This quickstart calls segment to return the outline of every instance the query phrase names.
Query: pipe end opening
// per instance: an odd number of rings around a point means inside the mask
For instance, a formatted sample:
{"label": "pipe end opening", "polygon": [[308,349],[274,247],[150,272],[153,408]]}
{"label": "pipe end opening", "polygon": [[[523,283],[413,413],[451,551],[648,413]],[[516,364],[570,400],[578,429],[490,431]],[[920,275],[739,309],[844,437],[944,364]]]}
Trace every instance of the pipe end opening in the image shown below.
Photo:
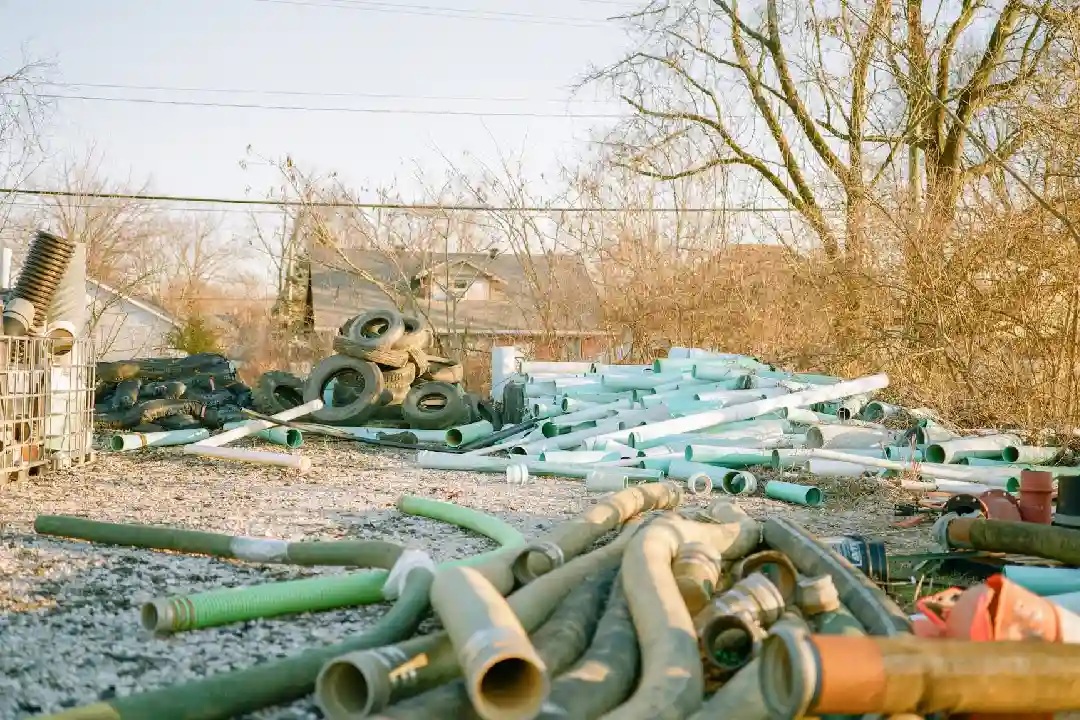
{"label": "pipe end opening", "polygon": [[1008,446],[1002,452],[1002,458],[1005,462],[1014,463],[1018,462],[1020,457],[1020,452],[1019,448],[1012,446]]}
{"label": "pipe end opening", "polygon": [[927,462],[932,463],[941,464],[946,462],[946,453],[944,448],[939,444],[928,445],[925,451],[925,458]]}
{"label": "pipe end opening", "polygon": [[527,453],[526,448],[522,446],[518,445],[510,448],[510,454],[515,455],[526,455]]}
{"label": "pipe end opening", "polygon": [[713,480],[707,473],[693,473],[687,481],[687,490],[694,495],[710,493],[713,489]]}
{"label": "pipe end opening", "polygon": [[328,717],[365,717],[382,709],[383,703],[378,703],[367,674],[359,667],[351,662],[338,661],[327,665],[318,678],[316,693],[320,707]]}
{"label": "pipe end opening", "polygon": [[707,651],[709,660],[717,667],[728,672],[732,672],[746,665],[756,653],[758,643],[748,621],[737,616],[721,616],[712,621],[703,633],[702,642]]}
{"label": "pipe end opening", "polygon": [[153,600],[143,604],[140,610],[140,623],[145,630],[157,633],[172,631],[175,618],[171,605],[165,600]]}
{"label": "pipe end opening", "polygon": [[109,446],[111,450],[119,452],[124,449],[124,441],[122,435],[113,435],[109,441]]}
{"label": "pipe end opening", "polygon": [[812,487],[807,489],[805,496],[806,501],[808,505],[816,506],[821,504],[823,500],[823,492],[818,488]]}
{"label": "pipe end opening", "polygon": [[1015,477],[1011,477],[1006,480],[1005,487],[1006,491],[1010,493],[1017,493],[1020,489],[1020,480]]}
{"label": "pipe end opening", "polygon": [[301,446],[303,442],[303,437],[301,431],[295,428],[286,428],[285,433],[286,445],[290,448],[297,448]]}
{"label": "pipe end opening", "polygon": [[807,432],[806,437],[806,447],[809,449],[821,449],[824,445],[824,438],[820,428],[815,426],[810,428]]}
{"label": "pipe end opening", "polygon": [[547,694],[547,681],[546,674],[542,668],[530,660],[520,657],[511,657],[494,662],[484,673],[477,688],[478,700],[489,711],[482,714],[487,717],[516,717],[533,716],[538,712]]}
{"label": "pipe end opening", "polygon": [[451,429],[446,432],[446,443],[452,447],[455,447],[463,443],[463,435],[461,431],[457,429]]}

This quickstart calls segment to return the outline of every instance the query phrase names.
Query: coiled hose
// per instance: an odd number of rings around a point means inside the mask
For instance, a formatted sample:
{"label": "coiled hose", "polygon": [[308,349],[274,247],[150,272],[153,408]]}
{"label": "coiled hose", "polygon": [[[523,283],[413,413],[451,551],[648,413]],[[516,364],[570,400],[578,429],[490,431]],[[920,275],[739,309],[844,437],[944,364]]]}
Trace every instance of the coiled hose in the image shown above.
{"label": "coiled hose", "polygon": [[770,547],[787,555],[801,572],[808,576],[828,575],[832,577],[841,601],[870,634],[886,636],[911,633],[911,623],[906,613],[866,575],[852,566],[848,561],[818,541],[797,524],[785,518],[769,518],[764,523],[762,532],[765,541]]}
{"label": "coiled hose", "polygon": [[[552,615],[532,636],[533,645],[551,676],[563,672],[584,652],[595,631],[606,600],[611,590],[615,569],[611,568],[592,577],[573,589],[565,601],[559,604]],[[428,720],[433,717],[453,717],[457,718],[476,717],[463,681],[458,679],[386,709],[380,717],[401,720]],[[332,720],[339,716],[331,713],[325,713]]]}
{"label": "coiled hose", "polygon": [[577,556],[593,545],[601,537],[633,517],[648,511],[674,509],[681,504],[683,497],[682,487],[678,483],[662,482],[639,485],[611,494],[578,516],[557,526],[541,540],[529,544],[515,561],[513,568],[515,576],[523,585],[561,565],[566,560]]}
{"label": "coiled hose", "polygon": [[376,568],[391,568],[404,549],[398,544],[377,540],[348,540],[292,542],[276,539],[248,537],[162,526],[104,522],[69,516],[38,515],[33,526],[39,534],[79,539],[97,543],[207,555],[251,562],[289,564],[305,566],[346,566]]}
{"label": "coiled hose", "polygon": [[629,609],[620,574],[614,585],[606,608],[587,651],[575,666],[555,680],[547,703],[538,720],[563,720],[567,718],[594,720],[623,702],[631,693],[638,675],[640,656],[637,635]]}
{"label": "coiled hose", "polygon": [[75,251],[75,243],[39,229],[35,234],[11,297],[25,300],[33,304],[35,310],[33,322],[34,326],[46,316],[57,289]]}
{"label": "coiled hose", "polygon": [[622,565],[624,585],[642,650],[642,672],[637,688],[628,701],[603,717],[613,720],[634,720],[681,719],[700,708],[704,691],[703,670],[693,621],[681,596],[672,571],[672,561],[681,545],[692,542],[703,542],[722,556],[731,559],[742,557],[756,548],[760,539],[760,526],[735,504],[722,500],[713,503],[705,515],[708,522],[692,522],[672,514],[652,523],[632,541],[625,554]]}
{"label": "coiled hose", "polygon": [[[159,632],[172,632],[209,627],[296,612],[305,612],[376,603],[384,600],[383,587],[389,574],[387,568],[347,574],[217,590],[191,595],[156,599],[143,606],[143,623]],[[450,523],[483,534],[505,547],[462,560],[450,561],[450,565],[479,566],[504,555],[525,544],[519,531],[496,517],[450,503],[412,496],[402,496],[397,503],[401,512]]]}
{"label": "coiled hose", "polygon": [[[405,641],[394,646],[343,656],[331,662],[350,664],[358,671],[356,675],[340,674],[340,682],[324,682],[316,691],[320,697],[325,693],[354,697],[350,718],[363,718],[403,700],[444,684],[458,677],[461,670],[447,633],[443,631]],[[640,524],[632,522],[627,524],[622,533],[608,545],[573,560],[515,592],[508,599],[509,605],[528,633],[543,625],[570,590],[588,577],[618,564],[626,547]],[[335,705],[334,700],[320,701],[323,706]],[[342,687],[347,681],[352,687]]]}
{"label": "coiled hose", "polygon": [[45,716],[40,720],[223,720],[302,698],[312,691],[319,670],[326,661],[343,653],[382,646],[403,640],[416,632],[429,607],[429,595],[433,574],[425,568],[412,568],[407,575],[402,593],[392,608],[373,626],[355,638],[327,647],[309,650],[292,657],[217,675],[185,684],[110,700]]}

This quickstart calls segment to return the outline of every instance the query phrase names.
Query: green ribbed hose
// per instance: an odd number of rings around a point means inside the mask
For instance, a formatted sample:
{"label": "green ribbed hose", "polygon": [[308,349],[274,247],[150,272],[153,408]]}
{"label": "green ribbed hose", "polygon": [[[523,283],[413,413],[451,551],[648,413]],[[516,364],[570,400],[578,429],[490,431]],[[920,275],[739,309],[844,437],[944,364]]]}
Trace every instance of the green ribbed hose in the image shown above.
{"label": "green ribbed hose", "polygon": [[290,542],[278,539],[247,537],[161,526],[103,522],[70,516],[39,515],[35,520],[35,529],[39,534],[80,539],[98,543],[205,555],[256,562],[291,564],[309,566],[321,565],[390,568],[402,553],[402,547],[394,543],[382,541],[353,540]]}
{"label": "green ribbed hose", "polygon": [[414,634],[429,609],[429,595],[433,574],[424,568],[415,568],[407,575],[401,597],[380,621],[357,637],[331,646],[305,651],[295,656],[213,676],[185,684],[97,703],[47,716],[40,716],[40,720],[205,720],[224,720],[295,700],[312,692],[320,668],[327,661],[344,653],[379,647],[401,641]]}
{"label": "green ribbed hose", "polygon": [[[142,618],[145,627],[161,632],[172,632],[196,629],[297,612],[309,612],[376,603],[384,600],[382,589],[389,573],[386,569],[217,590],[191,595],[156,599],[144,605]],[[397,508],[402,512],[445,522],[485,535],[504,547],[519,547],[525,544],[523,535],[507,523],[493,516],[451,503],[412,496],[401,496]],[[451,561],[449,565],[474,565],[486,562],[504,550],[496,550],[466,559]]]}

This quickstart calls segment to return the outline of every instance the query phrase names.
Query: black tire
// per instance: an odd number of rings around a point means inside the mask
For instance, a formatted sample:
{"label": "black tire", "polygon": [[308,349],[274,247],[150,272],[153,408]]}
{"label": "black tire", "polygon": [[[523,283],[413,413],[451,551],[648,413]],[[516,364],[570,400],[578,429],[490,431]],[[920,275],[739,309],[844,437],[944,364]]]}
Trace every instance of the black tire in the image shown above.
{"label": "black tire", "polygon": [[146,402],[134,409],[139,415],[138,423],[150,423],[159,424],[160,420],[168,416],[177,415],[188,415],[201,420],[207,413],[207,407],[199,402],[192,400],[174,400],[160,399]]}
{"label": "black tire", "polygon": [[125,380],[118,384],[113,396],[113,404],[116,409],[121,410],[126,410],[135,406],[139,398],[139,394],[142,384],[142,380],[136,379]]}
{"label": "black tire", "polygon": [[395,369],[404,367],[410,360],[409,352],[400,350],[368,350],[363,348],[349,338],[342,336],[338,336],[333,339],[332,345],[334,352],[360,360],[376,363],[383,368]]}
{"label": "black tire", "polygon": [[412,428],[436,430],[449,428],[466,420],[469,416],[469,406],[457,386],[442,382],[426,382],[413,387],[409,392],[402,405],[402,412],[405,420]]}
{"label": "black tire", "polygon": [[425,359],[427,363],[427,367],[425,371],[421,373],[421,377],[426,380],[455,384],[463,382],[464,376],[464,369],[462,365],[447,358],[433,356],[427,356]]}
{"label": "black tire", "polygon": [[395,344],[401,340],[406,330],[402,315],[395,309],[369,311],[354,318],[347,328],[347,337],[363,350],[390,350],[395,348]]}
{"label": "black tire", "polygon": [[146,423],[134,426],[130,431],[141,433],[161,432],[166,430],[162,425]]}
{"label": "black tire", "polygon": [[99,362],[96,364],[95,373],[98,380],[110,384],[115,384],[125,380],[132,379],[138,377],[141,369],[138,363],[127,361],[121,361],[119,362]]}
{"label": "black tire", "polygon": [[179,414],[177,415],[165,416],[156,421],[157,425],[167,430],[175,430],[199,428],[203,426],[202,422],[191,416],[186,414]]}
{"label": "black tire", "polygon": [[429,326],[419,318],[409,315],[403,315],[402,320],[405,329],[402,337],[394,345],[394,349],[405,350],[426,350],[432,343],[432,332]]}
{"label": "black tire", "polygon": [[279,371],[272,371],[263,374],[259,377],[251,391],[251,402],[255,410],[261,413],[273,415],[303,404],[304,398],[305,383],[302,379],[291,373]]}
{"label": "black tire", "polygon": [[484,398],[477,397],[474,413],[477,420],[484,420],[488,422],[492,425],[494,431],[499,431],[503,426],[501,414],[492,402]]}
{"label": "black tire", "polygon": [[526,399],[523,384],[515,382],[507,382],[504,386],[502,408],[502,419],[504,423],[515,424],[521,423],[524,419],[526,406]]}
{"label": "black tire", "polygon": [[397,369],[382,371],[385,387],[392,390],[399,390],[403,389],[406,391],[411,387],[417,376],[417,366],[411,362],[402,367]]}
{"label": "black tire", "polygon": [[228,359],[222,355],[218,353],[203,352],[190,355],[178,359],[174,361],[175,365],[189,371],[197,369],[209,367],[223,363],[228,365]]}
{"label": "black tire", "polygon": [[304,394],[304,402],[323,398],[327,386],[330,382],[343,376],[348,378],[346,385],[356,390],[356,397],[344,406],[326,407],[310,415],[315,422],[330,424],[361,424],[379,405],[379,399],[384,389],[382,373],[376,364],[344,355],[334,355],[323,360],[313,369],[305,385]]}

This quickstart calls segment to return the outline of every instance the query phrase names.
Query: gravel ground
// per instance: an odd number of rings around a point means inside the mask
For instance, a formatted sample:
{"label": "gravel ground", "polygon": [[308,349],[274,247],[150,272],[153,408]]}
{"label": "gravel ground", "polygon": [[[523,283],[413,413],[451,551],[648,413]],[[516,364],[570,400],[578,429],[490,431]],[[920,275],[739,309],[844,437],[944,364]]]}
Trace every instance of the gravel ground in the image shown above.
{"label": "gravel ground", "polygon": [[[410,466],[406,455],[315,439],[302,448],[315,465],[309,474],[191,458],[172,448],[120,456],[102,455],[92,466],[0,486],[0,719],[21,718],[160,687],[286,655],[312,645],[335,643],[364,630],[386,610],[383,605],[257,621],[157,638],[139,628],[138,606],[152,597],[316,575],[320,570],[246,564],[223,560],[36,537],[31,525],[37,513],[79,515],[106,521],[149,523],[292,540],[347,538],[388,539],[428,551],[437,561],[466,556],[493,548],[491,541],[440,523],[399,514],[394,508],[400,494],[412,494],[459,503],[499,515],[531,538],[585,508],[595,499],[586,495],[581,482],[542,478],[524,487],[508,486],[500,475],[420,470]],[[828,499],[824,507],[809,509],[752,497],[740,502],[755,517],[780,514],[793,517],[817,534],[857,532],[887,539],[891,550],[910,550],[928,545],[928,529],[891,530],[893,493],[885,487],[820,482]],[[307,700],[257,714],[260,718],[319,718],[313,703]],[[689,502],[704,505],[704,497]]]}

